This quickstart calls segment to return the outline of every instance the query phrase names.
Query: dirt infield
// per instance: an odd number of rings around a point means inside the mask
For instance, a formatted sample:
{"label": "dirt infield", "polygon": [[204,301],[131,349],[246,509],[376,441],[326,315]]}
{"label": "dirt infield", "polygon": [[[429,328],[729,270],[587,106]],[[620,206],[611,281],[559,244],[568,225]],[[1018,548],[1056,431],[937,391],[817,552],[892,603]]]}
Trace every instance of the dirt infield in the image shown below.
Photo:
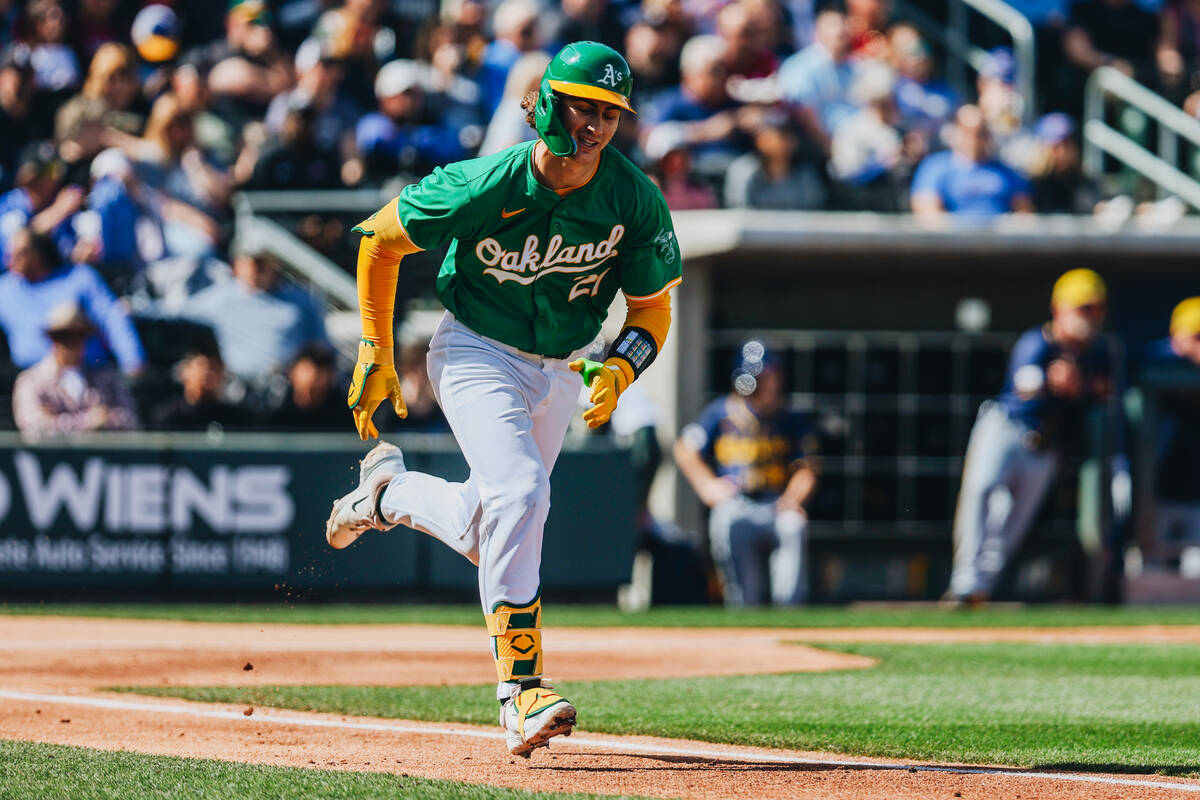
{"label": "dirt infield", "polygon": [[[202,704],[102,692],[101,687],[120,685],[248,685],[271,684],[421,685],[488,682],[494,673],[482,633],[469,627],[392,625],[302,626],[56,618],[0,617],[0,737],[140,752],[314,768],[399,773],[529,789],[689,798],[974,798],[1158,798],[1200,793],[1200,781],[1129,776],[1053,774],[991,768],[981,770],[640,737],[599,736],[583,730],[527,761],[504,754],[499,728],[314,714]],[[1200,627],[954,630],[851,630],[550,629],[545,636],[551,674],[572,680],[742,674],[748,672],[789,672],[868,667],[871,660],[794,645],[788,641],[906,641],[1200,642]],[[620,647],[621,660],[608,655]]]}

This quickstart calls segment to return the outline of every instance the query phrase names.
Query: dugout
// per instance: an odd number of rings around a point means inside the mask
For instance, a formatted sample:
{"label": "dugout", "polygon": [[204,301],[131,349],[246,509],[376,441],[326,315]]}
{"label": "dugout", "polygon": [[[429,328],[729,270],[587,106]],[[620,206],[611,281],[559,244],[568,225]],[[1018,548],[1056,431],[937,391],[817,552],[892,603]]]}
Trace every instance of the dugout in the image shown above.
{"label": "dugout", "polygon": [[[1105,275],[1111,294],[1108,330],[1131,349],[1164,335],[1173,304],[1198,290],[1194,265],[1200,245],[1200,221],[1186,218],[1166,230],[1102,227],[1088,217],[1017,216],[975,225],[919,226],[910,216],[813,212],[695,211],[675,213],[686,278],[675,292],[673,331],[658,361],[640,381],[660,407],[659,433],[663,446],[711,398],[724,390],[734,347],[748,334],[767,334],[787,349],[797,381],[790,387],[793,403],[822,412],[835,429],[812,531],[811,584],[816,601],[934,599],[945,585],[951,550],[950,527],[967,436],[979,402],[998,392],[1009,348],[1020,332],[1047,319],[1050,286],[1068,268],[1090,266]],[[351,225],[390,198],[372,190],[305,194],[258,192],[238,196],[238,226],[250,225],[271,241],[291,268],[325,292],[333,310],[356,322]],[[1089,468],[1060,480],[1003,591],[1008,597],[1045,600],[1097,595],[1097,576],[1086,574],[1077,529],[1094,553],[1108,531],[1101,488],[1105,419],[1099,418],[1096,452]],[[691,531],[702,530],[702,508],[668,463],[654,485],[651,506],[657,517]],[[442,254],[430,251],[404,260],[397,307],[436,308],[434,280]],[[1137,491],[1153,483],[1153,465],[1135,458]],[[626,310],[618,298],[606,330],[615,335]],[[315,241],[305,231],[342,231],[330,241]],[[1151,515],[1138,515],[1132,536],[1141,536]],[[1077,517],[1079,487],[1085,489],[1082,523]]]}
{"label": "dugout", "polygon": [[[1104,275],[1110,291],[1108,332],[1123,349],[1135,353],[1147,342],[1164,336],[1173,304],[1197,291],[1200,222],[1188,219],[1169,230],[1104,229],[1087,217],[1014,217],[983,225],[919,226],[912,218],[863,214],[704,211],[677,213],[677,230],[685,260],[685,280],[678,292],[673,340],[663,358],[672,368],[648,373],[674,401],[669,426],[674,431],[725,390],[734,348],[749,335],[763,335],[783,350],[791,374],[789,389],[793,403],[813,414],[823,429],[825,472],[813,509],[810,574],[814,600],[933,599],[946,586],[951,550],[950,528],[967,435],[980,402],[999,391],[1009,348],[1020,332],[1048,319],[1051,283],[1066,269],[1088,266]],[[1086,460],[1076,460],[1060,479],[1000,594],[1032,600],[1096,598],[1104,594],[1096,556],[1111,533],[1101,472],[1112,451],[1113,410],[1090,421],[1095,440]],[[670,509],[684,528],[703,529],[703,509],[679,477],[657,486],[656,509]]]}

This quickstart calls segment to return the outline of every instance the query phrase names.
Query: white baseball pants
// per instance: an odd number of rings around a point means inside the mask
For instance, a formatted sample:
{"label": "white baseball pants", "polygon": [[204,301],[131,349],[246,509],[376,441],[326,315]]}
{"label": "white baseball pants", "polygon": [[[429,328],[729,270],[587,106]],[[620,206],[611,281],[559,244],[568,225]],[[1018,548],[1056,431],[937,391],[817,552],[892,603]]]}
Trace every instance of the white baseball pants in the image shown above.
{"label": "white baseball pants", "polygon": [[954,522],[954,558],[950,592],[963,597],[977,593],[990,594],[1007,561],[1020,546],[1057,472],[1059,456],[1053,451],[1031,451],[1022,444],[1028,428],[1011,418],[1001,404],[989,402],[982,406],[970,435]]}
{"label": "white baseball pants", "polygon": [[[715,507],[710,514],[710,539],[714,558],[724,577],[726,604],[731,606],[762,605],[766,602],[769,576],[770,601],[776,605],[800,605],[807,597],[805,542],[807,519],[803,513],[795,511],[777,511],[774,500],[756,501],[740,495]],[[768,561],[766,575],[762,565],[764,558]]]}
{"label": "white baseball pants", "polygon": [[395,477],[385,490],[379,506],[387,521],[402,524],[432,535],[477,565],[481,603],[486,615],[500,602],[520,606],[530,603],[538,593],[543,528],[550,506],[550,474],[561,450],[570,419],[576,410],[582,378],[567,367],[569,359],[552,359],[526,353],[475,333],[447,312],[432,339],[427,361],[434,392],[469,466],[471,476],[463,483],[452,483],[432,475],[410,471]]}

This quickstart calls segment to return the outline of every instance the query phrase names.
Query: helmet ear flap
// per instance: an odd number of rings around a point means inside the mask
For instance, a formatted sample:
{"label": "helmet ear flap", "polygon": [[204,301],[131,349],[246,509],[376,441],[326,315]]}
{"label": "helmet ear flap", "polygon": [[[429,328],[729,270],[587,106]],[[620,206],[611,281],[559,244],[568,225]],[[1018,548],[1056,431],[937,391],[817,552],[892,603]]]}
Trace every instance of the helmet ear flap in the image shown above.
{"label": "helmet ear flap", "polygon": [[535,123],[538,134],[553,155],[560,157],[571,157],[576,151],[576,143],[567,131],[561,119],[561,101],[557,94],[550,88],[549,81],[544,78],[541,84],[535,108]]}

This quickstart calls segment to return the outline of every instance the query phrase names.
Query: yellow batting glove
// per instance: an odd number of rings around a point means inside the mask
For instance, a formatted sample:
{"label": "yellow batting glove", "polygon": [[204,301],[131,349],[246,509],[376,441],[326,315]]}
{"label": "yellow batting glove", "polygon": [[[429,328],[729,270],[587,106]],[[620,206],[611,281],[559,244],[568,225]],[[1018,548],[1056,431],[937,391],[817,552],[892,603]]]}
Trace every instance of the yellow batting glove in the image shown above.
{"label": "yellow batting glove", "polygon": [[586,385],[591,388],[590,399],[593,405],[583,413],[583,417],[589,428],[597,428],[608,422],[617,405],[619,395],[627,388],[631,381],[632,369],[626,365],[622,359],[611,358],[602,363],[584,359],[577,359],[569,364],[570,369],[580,373]]}
{"label": "yellow batting glove", "polygon": [[400,384],[395,368],[392,347],[378,347],[364,339],[359,345],[359,356],[353,374],[348,394],[348,405],[352,412],[355,425],[361,440],[378,437],[378,431],[372,420],[373,413],[385,399],[389,399],[398,417],[403,418],[407,416],[407,409],[402,396]]}

